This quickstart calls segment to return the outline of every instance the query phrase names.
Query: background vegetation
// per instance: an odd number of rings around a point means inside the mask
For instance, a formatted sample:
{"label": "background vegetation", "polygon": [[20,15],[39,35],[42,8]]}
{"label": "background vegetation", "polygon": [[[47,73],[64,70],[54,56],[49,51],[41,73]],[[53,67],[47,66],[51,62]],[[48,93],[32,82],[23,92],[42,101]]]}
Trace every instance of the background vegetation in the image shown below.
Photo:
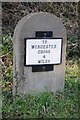
{"label": "background vegetation", "polygon": [[[0,47],[2,51],[1,55],[0,53],[0,58],[2,66],[3,75],[2,86],[3,98],[2,96],[3,103],[2,112],[3,118],[7,117],[8,118],[35,118],[39,117],[44,118],[50,117],[48,118],[80,118],[79,114],[80,112],[79,108],[80,90],[80,69],[79,71],[80,63],[80,45],[78,25],[79,21],[79,15],[78,13],[79,3],[38,3],[26,2],[14,3],[10,3],[4,2],[6,3],[2,3],[2,33],[3,31],[2,40],[2,44]],[[66,65],[66,69],[65,86],[63,91],[57,91],[56,94],[50,93],[44,93],[37,96],[28,95],[24,95],[22,96],[16,95],[14,99],[13,98],[12,94],[13,80],[13,69],[12,71],[13,63],[13,43],[14,41],[12,40],[14,29],[19,20],[24,16],[30,13],[36,12],[40,11],[48,12],[52,13],[61,18],[66,28],[67,34],[67,48]]]}

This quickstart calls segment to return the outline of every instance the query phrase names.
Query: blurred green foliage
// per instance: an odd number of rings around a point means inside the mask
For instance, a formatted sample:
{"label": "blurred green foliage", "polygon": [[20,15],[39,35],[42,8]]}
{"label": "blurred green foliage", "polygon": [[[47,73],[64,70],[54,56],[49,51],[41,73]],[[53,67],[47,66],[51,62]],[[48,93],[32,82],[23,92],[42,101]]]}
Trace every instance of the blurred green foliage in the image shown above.
{"label": "blurred green foliage", "polygon": [[4,55],[9,53],[10,55],[10,52],[12,56],[13,44],[11,35],[3,35],[2,38],[2,55]]}
{"label": "blurred green foliage", "polygon": [[[38,117],[45,118],[77,118],[79,117],[79,113],[78,102],[79,104],[78,97],[78,81],[74,82],[73,83],[74,79],[72,79],[70,80],[65,82],[65,87],[64,92],[62,91],[57,91],[55,94],[51,93],[42,93],[37,96],[27,95],[26,94],[22,96],[18,95],[15,96],[15,100],[14,98],[8,98],[6,99],[6,96],[3,97],[3,110],[2,108],[3,114],[3,118],[7,117],[12,118],[10,117],[14,118],[14,117],[23,119],[24,118],[40,118]],[[7,100],[8,99],[8,102]]]}

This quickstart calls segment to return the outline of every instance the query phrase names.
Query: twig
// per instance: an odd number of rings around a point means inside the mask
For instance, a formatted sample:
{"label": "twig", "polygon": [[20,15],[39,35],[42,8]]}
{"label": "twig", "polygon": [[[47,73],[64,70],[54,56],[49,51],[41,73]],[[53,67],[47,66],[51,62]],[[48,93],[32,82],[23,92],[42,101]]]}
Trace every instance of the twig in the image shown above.
{"label": "twig", "polygon": [[1,58],[2,58],[8,55],[11,51],[9,51],[9,52],[1,56],[0,57]]}

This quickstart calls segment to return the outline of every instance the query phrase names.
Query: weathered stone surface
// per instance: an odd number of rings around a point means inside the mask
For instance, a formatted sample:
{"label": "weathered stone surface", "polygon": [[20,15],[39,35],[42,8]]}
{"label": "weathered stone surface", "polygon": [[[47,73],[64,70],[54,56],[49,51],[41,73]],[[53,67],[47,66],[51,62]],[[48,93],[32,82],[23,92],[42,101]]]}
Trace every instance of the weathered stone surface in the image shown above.
{"label": "weathered stone surface", "polygon": [[[65,64],[66,46],[66,31],[63,24],[61,19],[52,14],[43,12],[39,12],[41,13],[36,13],[30,14],[22,18],[18,23],[15,29],[14,34],[14,58],[13,62],[14,70],[14,87],[13,89],[15,94],[16,90],[18,93],[34,93],[47,91],[52,92],[54,92],[60,89],[63,89],[64,85],[65,75]],[[32,67],[28,67],[24,66],[24,38],[31,37],[35,37],[35,31],[53,31],[53,37],[56,38],[63,38],[62,55],[62,63],[59,65],[54,65],[54,69],[53,71],[43,72],[32,72]]]}

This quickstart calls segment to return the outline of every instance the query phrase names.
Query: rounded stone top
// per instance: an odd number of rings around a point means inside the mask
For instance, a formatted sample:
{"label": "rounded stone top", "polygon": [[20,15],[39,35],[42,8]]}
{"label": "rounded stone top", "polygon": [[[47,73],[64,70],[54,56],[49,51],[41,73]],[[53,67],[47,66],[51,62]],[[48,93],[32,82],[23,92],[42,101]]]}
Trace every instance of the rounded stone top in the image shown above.
{"label": "rounded stone top", "polygon": [[[28,34],[33,31],[42,31],[40,30],[45,31],[45,30],[48,31],[46,30],[50,31],[49,30],[53,31],[54,29],[54,35],[56,35],[55,32],[61,34],[65,32],[66,34],[65,29],[65,28],[63,24],[61,19],[54,15],[55,14],[44,12],[34,12],[36,13],[32,13],[25,16],[20,20],[16,26],[14,33],[14,35],[15,37],[17,33],[19,37],[23,32],[23,35],[28,33]],[[58,31],[63,31],[61,33]]]}

